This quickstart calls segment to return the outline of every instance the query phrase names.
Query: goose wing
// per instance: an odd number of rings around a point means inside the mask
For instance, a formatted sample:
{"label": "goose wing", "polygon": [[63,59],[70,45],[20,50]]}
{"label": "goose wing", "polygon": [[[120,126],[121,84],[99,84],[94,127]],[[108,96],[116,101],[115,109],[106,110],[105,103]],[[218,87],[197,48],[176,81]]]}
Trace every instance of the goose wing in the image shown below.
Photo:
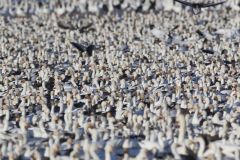
{"label": "goose wing", "polygon": [[173,0],[176,1],[185,5],[189,6],[193,6],[193,4],[192,3],[180,0]]}
{"label": "goose wing", "polygon": [[73,42],[71,42],[72,45],[80,51],[82,52],[86,51],[87,47],[79,43]]}
{"label": "goose wing", "polygon": [[201,4],[200,7],[203,8],[215,6],[225,3],[227,1],[223,1],[221,2],[215,3]]}

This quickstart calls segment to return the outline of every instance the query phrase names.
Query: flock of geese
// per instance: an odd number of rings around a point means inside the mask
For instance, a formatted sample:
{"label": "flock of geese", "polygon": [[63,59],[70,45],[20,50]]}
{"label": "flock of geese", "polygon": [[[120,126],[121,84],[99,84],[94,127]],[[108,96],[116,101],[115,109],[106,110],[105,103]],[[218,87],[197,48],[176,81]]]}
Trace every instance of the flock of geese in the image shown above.
{"label": "flock of geese", "polygon": [[204,159],[215,160],[240,160],[240,0],[217,1],[213,2],[182,0],[68,0],[0,0],[0,160],[31,159],[39,160],[46,159],[56,160],[67,159],[92,159],[96,160],[105,159],[142,160],[151,159],[200,160]]}
{"label": "flock of geese", "polygon": [[176,2],[181,4],[185,7],[190,7],[195,14],[199,14],[202,8],[214,7],[221,4],[225,3],[225,6],[234,10],[239,11],[239,0],[232,0],[218,1],[207,3],[203,3],[206,1],[198,0],[193,3],[189,1],[177,0],[104,0],[100,1],[96,0],[69,0],[71,1],[63,0],[18,0],[0,0],[0,15],[6,16],[17,17],[23,17],[35,15],[44,15],[55,14],[58,16],[62,16],[68,14],[72,16],[71,14],[76,14],[80,13],[82,14],[89,13],[98,15],[102,15],[106,13],[113,13],[120,10],[131,11],[146,13],[152,10],[156,11],[167,10],[173,10],[176,12],[181,12],[180,5],[177,5]]}

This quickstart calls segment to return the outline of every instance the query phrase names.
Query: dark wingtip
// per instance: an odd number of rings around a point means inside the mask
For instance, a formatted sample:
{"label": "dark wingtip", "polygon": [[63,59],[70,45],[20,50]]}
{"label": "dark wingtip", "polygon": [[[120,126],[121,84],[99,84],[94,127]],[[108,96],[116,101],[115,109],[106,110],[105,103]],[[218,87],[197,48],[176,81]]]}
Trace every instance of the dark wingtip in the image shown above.
{"label": "dark wingtip", "polygon": [[70,42],[72,46],[73,46],[78,49],[78,44],[74,42]]}
{"label": "dark wingtip", "polygon": [[214,50],[206,49],[202,48],[201,51],[208,54],[214,54]]}
{"label": "dark wingtip", "polygon": [[73,46],[77,44],[74,42],[70,42]]}
{"label": "dark wingtip", "polygon": [[74,42],[70,42],[72,45],[80,51],[83,52],[87,49],[86,48],[84,45]]}

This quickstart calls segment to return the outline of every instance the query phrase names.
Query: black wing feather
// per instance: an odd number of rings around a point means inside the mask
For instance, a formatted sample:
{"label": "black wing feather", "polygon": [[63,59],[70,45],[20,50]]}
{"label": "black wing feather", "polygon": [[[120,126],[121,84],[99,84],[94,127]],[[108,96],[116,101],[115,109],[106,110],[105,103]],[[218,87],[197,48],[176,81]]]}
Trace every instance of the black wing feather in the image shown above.
{"label": "black wing feather", "polygon": [[80,51],[82,52],[86,51],[87,48],[85,48],[87,47],[83,45],[78,43],[72,42],[71,43],[72,45]]}
{"label": "black wing feather", "polygon": [[76,29],[71,23],[67,23],[60,21],[56,23],[59,25],[57,26],[63,29],[75,30]]}
{"label": "black wing feather", "polygon": [[214,54],[214,51],[209,49],[201,49],[202,52],[209,54]]}
{"label": "black wing feather", "polygon": [[177,0],[173,0],[176,1],[185,5],[189,6],[193,6],[193,4],[185,1]]}
{"label": "black wing feather", "polygon": [[226,2],[227,1],[223,1],[221,2],[215,3],[201,4],[200,7],[203,8],[210,7],[222,4]]}

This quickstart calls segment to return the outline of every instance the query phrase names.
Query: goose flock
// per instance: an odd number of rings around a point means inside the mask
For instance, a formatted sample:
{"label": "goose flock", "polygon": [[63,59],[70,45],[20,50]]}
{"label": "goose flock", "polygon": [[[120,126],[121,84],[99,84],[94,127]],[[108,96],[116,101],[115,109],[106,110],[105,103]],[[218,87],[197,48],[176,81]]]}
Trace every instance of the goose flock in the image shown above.
{"label": "goose flock", "polygon": [[[82,159],[107,160],[137,160],[156,159],[179,160],[183,159],[192,160],[240,160],[240,0],[215,1],[191,0],[182,1],[164,0],[0,0],[0,156],[1,160],[29,159],[74,160]],[[205,7],[196,15],[191,6],[202,3],[215,3],[220,5]]]}

